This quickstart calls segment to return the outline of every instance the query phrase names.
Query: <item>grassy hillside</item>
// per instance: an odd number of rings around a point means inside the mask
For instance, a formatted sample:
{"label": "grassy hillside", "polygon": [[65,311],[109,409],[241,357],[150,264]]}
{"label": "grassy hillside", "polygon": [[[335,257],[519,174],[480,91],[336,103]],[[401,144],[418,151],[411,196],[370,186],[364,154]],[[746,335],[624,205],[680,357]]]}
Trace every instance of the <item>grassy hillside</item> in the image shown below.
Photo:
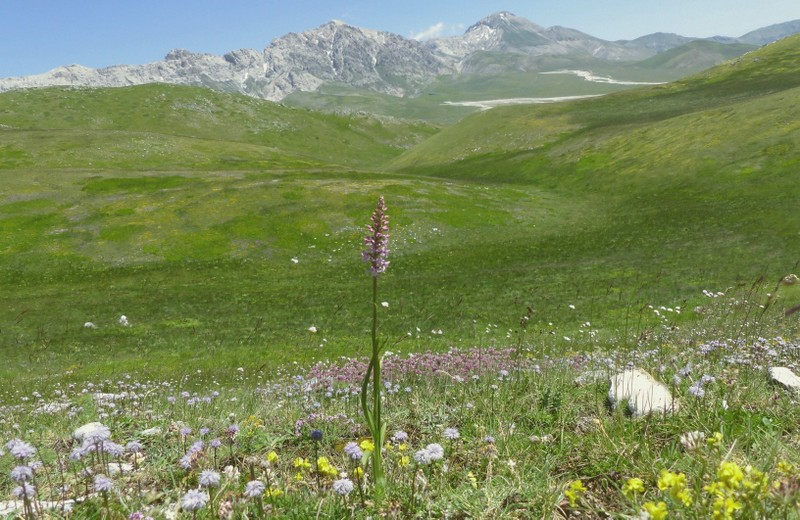
{"label": "grassy hillside", "polygon": [[726,44],[704,40],[696,40],[660,53],[638,63],[637,67],[654,70],[684,70],[688,72],[695,72],[699,70],[707,69],[724,61],[732,59],[758,48],[754,45],[742,44]]}
{"label": "grassy hillside", "polygon": [[663,285],[671,286],[676,294],[690,292],[705,284],[734,284],[737,279],[746,282],[763,273],[776,278],[797,267],[800,219],[793,208],[800,161],[798,111],[800,104],[800,37],[787,39],[701,74],[673,84],[620,93],[596,99],[558,105],[499,108],[467,118],[400,157],[394,164],[396,171],[439,176],[443,178],[534,187],[584,201],[597,212],[552,242],[531,237],[528,261],[548,281],[558,276],[558,269],[542,270],[559,257],[559,267],[588,277],[595,292],[614,285],[608,274],[633,274],[648,291]]}
{"label": "grassy hillside", "polygon": [[363,115],[341,117],[285,107],[239,95],[227,94],[200,88],[152,84],[121,89],[71,89],[55,88],[6,92],[0,98],[0,162],[3,168],[108,168],[117,170],[170,169],[196,170],[266,168],[308,168],[326,165],[363,167],[379,165],[436,131],[425,124],[400,122]]}
{"label": "grassy hillside", "polygon": [[[279,363],[365,354],[368,335],[369,279],[360,260],[363,228],[379,194],[386,196],[392,227],[392,267],[381,280],[382,320],[391,348],[409,351],[514,342],[520,315],[532,306],[530,348],[561,353],[605,344],[630,345],[642,333],[693,321],[692,307],[705,303],[701,291],[751,283],[763,274],[772,282],[797,267],[800,223],[793,198],[797,184],[800,39],[788,39],[702,74],[670,85],[627,91],[577,103],[492,109],[469,117],[402,153],[437,130],[427,125],[365,116],[334,116],[190,88],[151,86],[117,90],[44,90],[0,94],[0,321],[1,381],[22,385],[33,379],[87,378],[133,370],[164,378],[196,368],[213,377],[241,366],[266,374]],[[795,303],[799,295],[785,291],[781,305]],[[674,310],[668,317],[653,311],[662,306]],[[123,313],[133,326],[117,324]]]}

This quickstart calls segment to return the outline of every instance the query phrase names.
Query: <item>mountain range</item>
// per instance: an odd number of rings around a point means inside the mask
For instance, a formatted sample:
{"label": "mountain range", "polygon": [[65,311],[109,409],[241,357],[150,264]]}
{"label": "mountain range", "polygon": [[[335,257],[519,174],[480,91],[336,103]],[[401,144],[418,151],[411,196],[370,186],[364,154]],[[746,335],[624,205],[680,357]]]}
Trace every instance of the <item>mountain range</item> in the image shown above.
{"label": "mountain range", "polygon": [[546,28],[507,12],[498,12],[478,21],[461,35],[422,42],[391,33],[355,27],[338,21],[332,21],[312,30],[288,34],[273,41],[263,50],[239,49],[220,56],[179,49],[170,51],[163,60],[143,65],[117,65],[96,69],[75,65],[62,66],[40,75],[0,79],[0,92],[14,89],[53,86],[98,87],[117,87],[151,83],[203,86],[223,91],[240,93],[277,102],[295,92],[313,92],[325,85],[342,85],[398,97],[415,97],[436,78],[543,71],[576,67],[647,64],[660,54],[672,51],[670,59],[655,60],[658,67],[672,69],[669,80],[696,71],[762,45],[800,31],[800,20],[769,26],[738,37],[716,37],[707,39],[708,44],[739,45],[722,52],[705,49],[698,58],[697,46],[685,49],[691,57],[683,60],[684,51],[676,51],[698,40],[674,34],[657,33],[630,40],[608,41],[568,28],[557,26]]}

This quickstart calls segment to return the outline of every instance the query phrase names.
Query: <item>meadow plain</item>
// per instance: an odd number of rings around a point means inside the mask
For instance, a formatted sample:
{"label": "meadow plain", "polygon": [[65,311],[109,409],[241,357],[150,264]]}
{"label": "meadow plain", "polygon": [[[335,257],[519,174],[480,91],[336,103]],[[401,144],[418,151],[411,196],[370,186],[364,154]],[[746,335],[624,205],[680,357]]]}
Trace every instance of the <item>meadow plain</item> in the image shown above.
{"label": "meadow plain", "polygon": [[[582,511],[584,515],[658,514],[661,507],[683,517],[794,517],[798,498],[796,398],[766,383],[767,366],[797,364],[797,314],[785,312],[800,302],[800,290],[778,281],[797,270],[800,221],[796,209],[800,42],[795,36],[682,81],[558,105],[498,108],[471,115],[448,127],[382,116],[328,114],[194,88],[153,85],[112,90],[48,89],[0,94],[0,320],[2,439],[23,438],[37,446],[44,466],[37,474],[38,499],[70,504],[76,517],[189,516],[242,516],[352,516],[529,518]],[[394,487],[383,504],[374,504],[344,443],[366,441],[353,391],[369,348],[369,278],[360,259],[365,223],[380,194],[389,204],[391,267],[381,278],[380,329],[388,350],[387,416],[392,429],[410,435],[386,448],[400,451],[389,470]],[[630,363],[650,369],[685,402],[679,413],[635,422],[605,408],[606,376]],[[60,460],[76,447],[71,430],[96,419],[110,427],[67,467]],[[14,495],[19,481],[12,473],[20,444],[12,444],[0,460],[0,488]],[[109,474],[111,460],[132,464],[109,489],[96,476]],[[109,439],[139,447],[97,455]],[[201,471],[225,472],[215,487],[201,484]],[[431,443],[443,447],[443,458],[426,459]],[[681,436],[693,432],[704,437],[688,448]],[[201,488],[206,500],[185,501],[189,491]],[[324,432],[322,441],[309,438],[312,429]]]}

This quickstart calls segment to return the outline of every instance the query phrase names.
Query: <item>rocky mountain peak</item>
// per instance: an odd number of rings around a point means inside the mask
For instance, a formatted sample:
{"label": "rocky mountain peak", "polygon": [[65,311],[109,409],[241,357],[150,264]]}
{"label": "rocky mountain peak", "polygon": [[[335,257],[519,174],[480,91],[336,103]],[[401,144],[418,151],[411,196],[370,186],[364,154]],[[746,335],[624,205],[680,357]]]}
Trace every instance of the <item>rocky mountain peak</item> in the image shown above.
{"label": "rocky mountain peak", "polygon": [[[690,39],[674,35],[657,34],[632,41],[609,42],[565,27],[544,28],[506,10],[487,16],[471,26],[462,35],[419,42],[392,33],[356,27],[339,20],[333,20],[314,29],[277,38],[262,50],[242,49],[231,51],[221,56],[197,53],[184,49],[173,49],[160,61],[143,65],[118,65],[97,69],[75,66],[61,67],[40,75],[0,79],[0,92],[13,89],[60,85],[94,87],[125,86],[156,82],[202,86],[278,101],[295,91],[315,91],[325,83],[336,83],[397,96],[415,95],[438,76],[463,73],[496,74],[511,70],[539,70],[537,56],[554,56],[562,63],[584,63],[588,60],[637,61],[681,44]],[[770,27],[745,35],[754,41],[773,40],[800,29],[797,21]]]}

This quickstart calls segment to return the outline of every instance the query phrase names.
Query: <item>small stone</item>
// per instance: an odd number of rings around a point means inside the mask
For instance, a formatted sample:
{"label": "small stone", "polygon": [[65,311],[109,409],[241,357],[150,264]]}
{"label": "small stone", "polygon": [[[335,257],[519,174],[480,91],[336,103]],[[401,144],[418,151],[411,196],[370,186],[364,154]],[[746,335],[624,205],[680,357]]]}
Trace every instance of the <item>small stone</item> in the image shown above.
{"label": "small stone", "polygon": [[81,441],[88,435],[100,429],[104,429],[105,427],[102,423],[96,422],[92,422],[84,425],[78,428],[73,432],[73,436],[76,440]]}
{"label": "small stone", "polygon": [[108,472],[110,476],[122,473],[129,473],[133,471],[133,465],[129,463],[108,463]]}
{"label": "small stone", "polygon": [[152,437],[160,435],[162,433],[162,429],[158,426],[143,430],[141,433],[142,436],[147,437]]}
{"label": "small stone", "polygon": [[666,386],[653,378],[648,372],[640,369],[629,369],[615,375],[610,378],[608,398],[613,410],[622,402],[626,400],[629,412],[635,417],[640,417],[656,413],[669,413],[677,409],[677,403]]}
{"label": "small stone", "polygon": [[770,367],[769,370],[770,380],[774,383],[778,384],[788,390],[798,393],[800,393],[800,378],[790,369],[786,367]]}
{"label": "small stone", "polygon": [[553,434],[545,434],[547,435],[540,436],[534,435],[529,438],[532,443],[539,444],[547,444],[552,443],[555,439]]}
{"label": "small stone", "polygon": [[583,416],[577,420],[574,430],[576,434],[581,435],[585,435],[595,431],[601,428],[602,424],[600,420],[597,417]]}
{"label": "small stone", "polygon": [[780,280],[780,284],[783,285],[789,286],[793,285],[797,285],[800,280],[796,274],[790,274],[785,276]]}

